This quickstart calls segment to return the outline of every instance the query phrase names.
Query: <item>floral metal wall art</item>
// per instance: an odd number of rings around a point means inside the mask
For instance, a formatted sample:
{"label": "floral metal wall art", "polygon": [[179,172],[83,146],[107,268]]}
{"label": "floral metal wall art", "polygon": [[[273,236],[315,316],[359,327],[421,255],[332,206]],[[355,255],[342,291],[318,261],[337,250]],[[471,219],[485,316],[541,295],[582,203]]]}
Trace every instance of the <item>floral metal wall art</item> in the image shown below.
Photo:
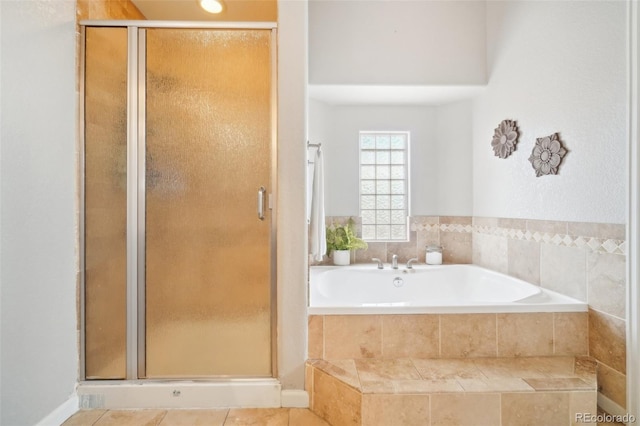
{"label": "floral metal wall art", "polygon": [[558,169],[567,151],[562,145],[562,144],[557,133],[552,134],[552,135],[536,139],[536,142],[529,159],[538,177],[545,175],[554,175],[558,173]]}
{"label": "floral metal wall art", "polygon": [[508,157],[516,148],[518,136],[518,131],[516,122],[512,120],[503,120],[495,130],[491,144],[494,151],[495,156],[504,159]]}

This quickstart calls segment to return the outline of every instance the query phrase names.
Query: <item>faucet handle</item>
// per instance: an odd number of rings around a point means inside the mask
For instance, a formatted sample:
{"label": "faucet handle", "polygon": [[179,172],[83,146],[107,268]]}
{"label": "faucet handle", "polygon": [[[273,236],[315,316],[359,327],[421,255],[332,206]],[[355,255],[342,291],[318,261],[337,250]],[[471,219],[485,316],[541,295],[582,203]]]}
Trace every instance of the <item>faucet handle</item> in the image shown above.
{"label": "faucet handle", "polygon": [[406,265],[406,268],[409,269],[413,269],[413,263],[418,261],[418,258],[412,258],[410,259],[409,259]]}
{"label": "faucet handle", "polygon": [[371,261],[376,262],[377,262],[377,268],[379,269],[383,269],[384,267],[383,263],[382,262],[379,258],[372,258]]}

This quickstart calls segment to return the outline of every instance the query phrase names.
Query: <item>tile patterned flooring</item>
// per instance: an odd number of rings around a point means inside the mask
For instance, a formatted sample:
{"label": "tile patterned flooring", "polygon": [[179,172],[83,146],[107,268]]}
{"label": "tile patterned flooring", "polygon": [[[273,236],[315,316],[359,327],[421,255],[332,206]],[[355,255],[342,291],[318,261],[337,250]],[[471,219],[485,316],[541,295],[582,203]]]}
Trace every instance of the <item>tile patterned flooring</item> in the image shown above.
{"label": "tile patterned flooring", "polygon": [[259,409],[193,409],[189,410],[177,409],[164,410],[160,409],[130,410],[81,410],[64,422],[62,426],[217,426],[247,426],[251,425],[260,426],[328,426],[330,425],[307,409],[291,408],[263,408]]}

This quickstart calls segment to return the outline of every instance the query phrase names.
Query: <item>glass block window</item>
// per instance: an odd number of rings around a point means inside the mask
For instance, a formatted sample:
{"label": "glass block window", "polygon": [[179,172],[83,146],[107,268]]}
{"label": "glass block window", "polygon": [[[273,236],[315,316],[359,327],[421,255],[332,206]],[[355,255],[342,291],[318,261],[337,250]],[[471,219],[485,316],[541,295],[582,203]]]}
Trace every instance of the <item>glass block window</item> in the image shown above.
{"label": "glass block window", "polygon": [[363,131],[359,133],[360,155],[360,213],[362,221],[362,238],[371,241],[408,241],[409,181],[409,169],[408,153],[409,147],[409,132],[367,132]]}

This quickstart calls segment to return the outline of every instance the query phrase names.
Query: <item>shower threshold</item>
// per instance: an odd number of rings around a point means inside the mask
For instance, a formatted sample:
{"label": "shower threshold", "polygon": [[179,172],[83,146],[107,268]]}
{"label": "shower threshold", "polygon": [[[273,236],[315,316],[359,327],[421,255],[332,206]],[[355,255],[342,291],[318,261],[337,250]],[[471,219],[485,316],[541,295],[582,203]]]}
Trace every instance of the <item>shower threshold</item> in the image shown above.
{"label": "shower threshold", "polygon": [[102,408],[106,409],[183,408],[271,408],[282,406],[281,393],[281,384],[277,379],[268,378],[264,379],[231,379],[227,380],[215,379],[210,381],[170,380],[98,381],[86,381],[78,383],[77,390],[80,409],[91,409]]}

